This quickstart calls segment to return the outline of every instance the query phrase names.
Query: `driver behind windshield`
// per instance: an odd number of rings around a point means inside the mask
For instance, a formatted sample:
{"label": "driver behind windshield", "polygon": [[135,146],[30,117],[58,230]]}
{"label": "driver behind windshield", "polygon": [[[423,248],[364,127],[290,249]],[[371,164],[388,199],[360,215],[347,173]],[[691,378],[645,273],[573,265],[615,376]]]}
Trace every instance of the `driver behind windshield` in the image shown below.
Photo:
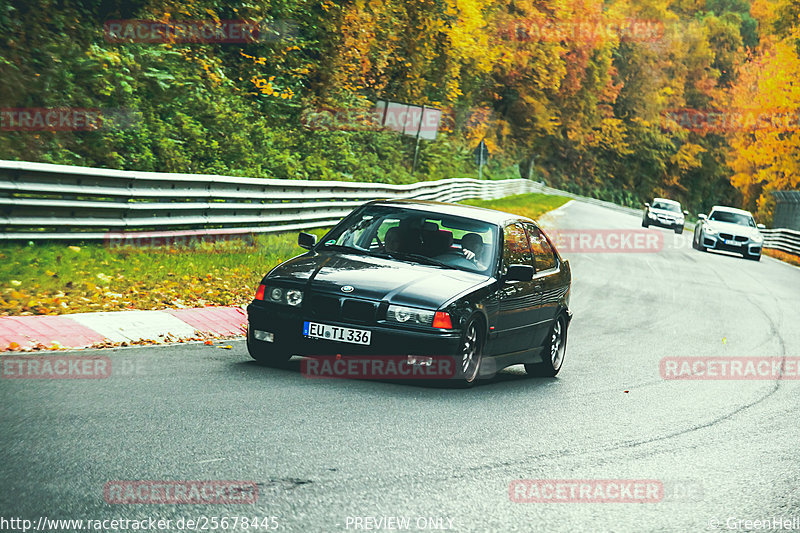
{"label": "driver behind windshield", "polygon": [[477,264],[479,264],[483,251],[483,239],[478,233],[468,233],[463,236],[461,240],[462,249],[467,259],[473,261]]}

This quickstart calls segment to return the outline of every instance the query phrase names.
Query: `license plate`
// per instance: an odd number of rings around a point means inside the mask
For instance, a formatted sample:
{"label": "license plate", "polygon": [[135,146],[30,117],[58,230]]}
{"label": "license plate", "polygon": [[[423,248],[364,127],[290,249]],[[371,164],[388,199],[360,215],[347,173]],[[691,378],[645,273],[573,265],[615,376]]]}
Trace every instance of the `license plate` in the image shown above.
{"label": "license plate", "polygon": [[737,241],[733,240],[724,240],[725,244],[732,245],[738,245],[739,243]]}
{"label": "license plate", "polygon": [[303,328],[303,335],[307,337],[364,345],[369,345],[371,341],[371,331],[329,325],[305,321]]}

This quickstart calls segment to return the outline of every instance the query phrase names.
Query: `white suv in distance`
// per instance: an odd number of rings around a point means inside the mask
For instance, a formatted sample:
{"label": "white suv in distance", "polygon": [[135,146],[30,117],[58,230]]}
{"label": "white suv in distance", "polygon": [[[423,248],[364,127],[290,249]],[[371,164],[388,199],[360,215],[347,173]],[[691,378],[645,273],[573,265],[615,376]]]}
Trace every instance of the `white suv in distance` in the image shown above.
{"label": "white suv in distance", "polygon": [[708,216],[702,213],[698,215],[699,220],[694,232],[693,247],[701,251],[708,249],[721,250],[739,253],[745,258],[758,261],[761,257],[763,237],[759,230],[766,227],[762,224],[757,224],[750,212],[730,207],[714,206]]}
{"label": "white suv in distance", "polygon": [[676,234],[680,234],[683,232],[685,220],[684,215],[688,215],[688,211],[682,211],[680,203],[673,200],[661,198],[654,198],[652,205],[649,203],[645,203],[645,209],[641,226],[646,228],[652,225],[673,229]]}

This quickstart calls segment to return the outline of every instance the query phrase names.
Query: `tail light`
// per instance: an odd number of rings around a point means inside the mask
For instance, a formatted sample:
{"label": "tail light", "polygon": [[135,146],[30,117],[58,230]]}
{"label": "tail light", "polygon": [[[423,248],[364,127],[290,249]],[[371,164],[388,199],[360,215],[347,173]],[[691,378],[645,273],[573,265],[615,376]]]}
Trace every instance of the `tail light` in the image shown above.
{"label": "tail light", "polygon": [[435,314],[432,326],[435,328],[452,329],[451,317],[450,317],[449,313],[440,311]]}
{"label": "tail light", "polygon": [[264,300],[264,298],[266,287],[264,284],[260,284],[257,289],[255,296],[256,301],[257,300]]}

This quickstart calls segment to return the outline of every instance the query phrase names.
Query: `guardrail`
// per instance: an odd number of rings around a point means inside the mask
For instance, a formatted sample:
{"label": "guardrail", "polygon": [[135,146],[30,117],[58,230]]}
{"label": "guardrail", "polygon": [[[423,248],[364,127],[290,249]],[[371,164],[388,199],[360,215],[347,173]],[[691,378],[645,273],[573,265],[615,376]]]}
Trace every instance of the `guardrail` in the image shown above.
{"label": "guardrail", "polygon": [[766,229],[760,231],[764,236],[764,248],[774,249],[797,255],[800,255],[800,231],[796,231],[788,229]]}
{"label": "guardrail", "polygon": [[[499,180],[495,181],[459,178],[400,185],[355,182],[283,180],[225,176],[128,171],[0,160],[0,241],[41,240],[108,240],[119,243],[131,236],[154,238],[208,235],[234,235],[290,231],[334,225],[355,207],[369,200],[389,198],[402,198],[454,202],[469,198],[491,199],[530,192],[558,195],[640,217],[641,210],[567,192],[525,179]],[[763,230],[766,247],[800,255],[800,232],[785,229]]]}
{"label": "guardrail", "polygon": [[369,200],[388,198],[403,198],[452,202],[470,198],[492,199],[539,190],[542,185],[523,179],[490,181],[460,178],[400,185],[354,182],[283,180],[224,176],[125,171],[24,162],[0,161],[0,240],[80,240],[123,239],[127,236],[145,233],[151,238],[205,235],[229,235],[288,231],[334,225],[355,207]]}

